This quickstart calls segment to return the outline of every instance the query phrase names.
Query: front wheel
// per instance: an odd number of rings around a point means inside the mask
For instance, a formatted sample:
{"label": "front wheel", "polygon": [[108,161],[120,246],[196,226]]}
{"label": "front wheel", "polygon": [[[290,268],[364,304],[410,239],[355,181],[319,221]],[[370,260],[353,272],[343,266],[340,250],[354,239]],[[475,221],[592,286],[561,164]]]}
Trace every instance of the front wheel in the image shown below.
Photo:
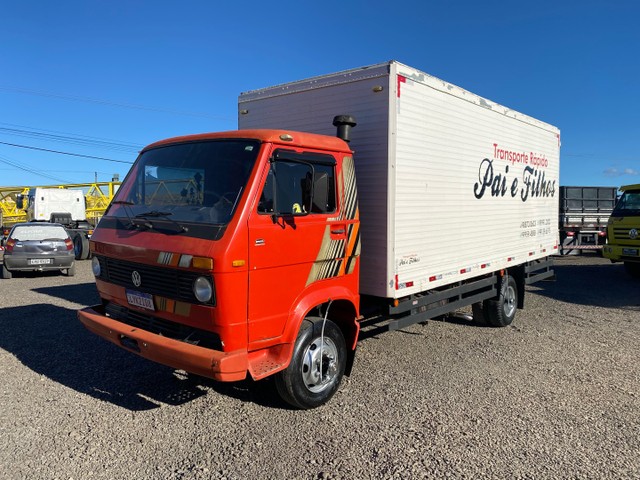
{"label": "front wheel", "polygon": [[297,337],[291,361],[286,369],[276,374],[275,379],[276,388],[282,399],[293,406],[302,409],[308,409],[317,407],[326,403],[336,392],[344,375],[347,353],[344,337],[338,326],[330,320],[313,317],[304,320]]}

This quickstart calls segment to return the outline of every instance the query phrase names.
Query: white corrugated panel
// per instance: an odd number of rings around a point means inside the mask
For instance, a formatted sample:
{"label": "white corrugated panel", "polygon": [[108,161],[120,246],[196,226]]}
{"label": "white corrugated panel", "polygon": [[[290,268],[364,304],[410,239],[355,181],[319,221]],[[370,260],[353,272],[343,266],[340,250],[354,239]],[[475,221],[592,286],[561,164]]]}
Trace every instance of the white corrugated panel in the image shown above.
{"label": "white corrugated panel", "polygon": [[[397,97],[396,162],[395,177],[392,181],[395,192],[395,221],[392,229],[397,286],[386,295],[397,297],[421,291],[553,254],[557,245],[559,152],[559,132],[556,128],[500,106],[397,63],[398,73],[407,79],[399,84],[400,93]],[[527,194],[526,179],[543,176],[550,193],[543,195]],[[490,161],[493,171],[493,181],[506,186],[493,196],[491,183],[480,196],[485,173]],[[514,162],[504,158],[497,149],[524,154],[530,162]],[[546,166],[533,165],[532,157],[542,157]]]}

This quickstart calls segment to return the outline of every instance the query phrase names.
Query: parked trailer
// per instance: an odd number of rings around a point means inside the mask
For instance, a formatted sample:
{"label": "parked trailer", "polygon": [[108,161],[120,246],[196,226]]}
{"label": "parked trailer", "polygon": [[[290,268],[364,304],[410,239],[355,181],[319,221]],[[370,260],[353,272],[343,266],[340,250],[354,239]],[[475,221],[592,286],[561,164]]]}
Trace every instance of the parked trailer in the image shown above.
{"label": "parked trailer", "polygon": [[559,211],[560,254],[569,254],[580,253],[585,250],[600,251],[606,242],[607,230],[607,223],[615,205],[617,193],[617,187],[565,186],[560,186]]}
{"label": "parked trailer", "polygon": [[[239,131],[180,137],[151,144],[141,153],[92,237],[94,273],[102,304],[79,311],[79,319],[91,331],[124,348],[154,361],[226,382],[274,375],[276,388],[284,400],[299,408],[312,408],[326,403],[338,388],[343,375],[350,373],[361,327],[396,329],[471,305],[476,322],[502,327],[514,321],[516,309],[524,307],[525,285],[554,276],[550,256],[558,252],[558,185],[560,130],[397,62],[389,62],[239,95]],[[339,139],[331,135],[337,126]]]}

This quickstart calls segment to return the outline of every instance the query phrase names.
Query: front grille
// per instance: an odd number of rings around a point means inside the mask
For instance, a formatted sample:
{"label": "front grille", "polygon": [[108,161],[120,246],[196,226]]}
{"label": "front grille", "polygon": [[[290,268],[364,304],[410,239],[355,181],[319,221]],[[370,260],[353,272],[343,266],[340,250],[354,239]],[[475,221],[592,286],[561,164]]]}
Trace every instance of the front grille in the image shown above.
{"label": "front grille", "polygon": [[633,227],[621,227],[613,228],[613,236],[615,240],[622,242],[629,242],[634,243],[639,241],[640,237],[637,237],[634,241],[629,237],[629,233],[634,227],[640,233],[640,225]]}
{"label": "front grille", "polygon": [[[99,279],[127,288],[176,300],[197,304],[202,304],[195,297],[193,290],[193,284],[196,278],[203,275],[192,272],[180,270],[176,268],[159,267],[120,260],[100,255],[95,255],[100,264],[100,274]],[[140,286],[134,286],[131,275],[135,271],[139,272],[142,282]],[[215,305],[215,291],[213,297],[206,305]],[[212,278],[207,276],[212,286],[213,282]]]}
{"label": "front grille", "polygon": [[182,324],[170,321],[140,312],[127,309],[128,308],[112,303],[108,303],[105,309],[107,316],[122,323],[147,331],[154,334],[180,341],[205,348],[222,351],[222,345],[219,336],[212,332],[199,329]]}

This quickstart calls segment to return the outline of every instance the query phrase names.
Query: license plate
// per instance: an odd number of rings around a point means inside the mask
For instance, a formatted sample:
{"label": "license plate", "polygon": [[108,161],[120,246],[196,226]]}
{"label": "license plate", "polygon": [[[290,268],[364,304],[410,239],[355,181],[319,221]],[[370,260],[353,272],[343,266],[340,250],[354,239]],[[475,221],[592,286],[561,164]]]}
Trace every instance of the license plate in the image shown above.
{"label": "license plate", "polygon": [[632,256],[637,256],[638,254],[638,249],[623,248],[623,255]]}
{"label": "license plate", "polygon": [[52,259],[29,259],[28,262],[29,265],[41,265],[48,264],[52,263]]}
{"label": "license plate", "polygon": [[155,310],[152,295],[146,293],[129,290],[126,290],[127,301],[131,305],[139,307],[145,309],[153,311]]}

